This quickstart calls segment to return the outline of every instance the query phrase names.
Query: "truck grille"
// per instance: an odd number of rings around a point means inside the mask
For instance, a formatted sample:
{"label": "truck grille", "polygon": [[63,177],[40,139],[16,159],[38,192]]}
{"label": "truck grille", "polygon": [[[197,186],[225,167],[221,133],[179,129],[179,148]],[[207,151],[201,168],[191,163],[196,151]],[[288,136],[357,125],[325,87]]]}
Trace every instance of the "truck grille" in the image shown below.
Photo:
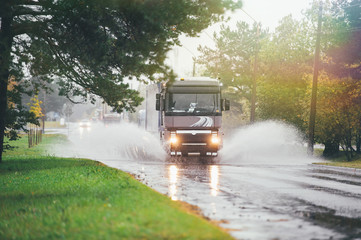
{"label": "truck grille", "polygon": [[207,145],[207,143],[209,140],[211,136],[211,131],[209,130],[195,130],[197,131],[191,130],[179,130],[176,132],[178,138],[182,144],[183,145]]}
{"label": "truck grille", "polygon": [[205,146],[208,144],[204,143],[182,143],[183,146]]}

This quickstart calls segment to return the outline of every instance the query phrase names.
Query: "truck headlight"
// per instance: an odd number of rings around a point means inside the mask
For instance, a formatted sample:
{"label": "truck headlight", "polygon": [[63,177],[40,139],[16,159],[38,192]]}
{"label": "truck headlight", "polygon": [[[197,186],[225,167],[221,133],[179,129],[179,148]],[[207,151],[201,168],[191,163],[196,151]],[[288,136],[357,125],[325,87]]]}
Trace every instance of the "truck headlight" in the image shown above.
{"label": "truck headlight", "polygon": [[177,137],[175,136],[171,136],[170,141],[172,144],[178,143],[177,142]]}
{"label": "truck headlight", "polygon": [[216,132],[212,132],[211,141],[212,144],[217,144],[221,141],[220,140],[218,137],[218,133]]}
{"label": "truck headlight", "polygon": [[216,136],[212,136],[211,141],[213,144],[218,144],[219,142],[219,138]]}
{"label": "truck headlight", "polygon": [[178,140],[175,133],[172,132],[171,134],[170,141],[171,144],[176,144]]}

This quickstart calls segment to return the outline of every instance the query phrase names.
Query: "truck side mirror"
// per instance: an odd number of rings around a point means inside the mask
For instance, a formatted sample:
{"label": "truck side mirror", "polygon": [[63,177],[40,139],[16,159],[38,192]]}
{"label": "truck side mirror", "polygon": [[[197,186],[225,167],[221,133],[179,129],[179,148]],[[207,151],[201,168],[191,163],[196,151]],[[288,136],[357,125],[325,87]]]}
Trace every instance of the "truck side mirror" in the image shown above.
{"label": "truck side mirror", "polygon": [[230,101],[226,99],[221,99],[221,109],[222,111],[226,111],[230,110]]}
{"label": "truck side mirror", "polygon": [[161,99],[161,94],[157,93],[159,94],[156,94],[156,110],[159,111],[160,111]]}
{"label": "truck side mirror", "polygon": [[225,111],[226,111],[230,110],[230,100],[225,99]]}

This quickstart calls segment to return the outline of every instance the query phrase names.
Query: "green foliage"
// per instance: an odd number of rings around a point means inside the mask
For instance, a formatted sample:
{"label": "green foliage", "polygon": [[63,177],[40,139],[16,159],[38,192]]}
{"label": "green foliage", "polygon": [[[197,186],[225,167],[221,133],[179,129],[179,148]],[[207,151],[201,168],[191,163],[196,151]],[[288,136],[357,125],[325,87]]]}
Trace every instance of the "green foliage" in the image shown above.
{"label": "green foliage", "polygon": [[261,29],[259,36],[257,36],[257,25],[251,27],[247,24],[243,22],[238,22],[236,30],[223,27],[219,35],[215,34],[215,40],[217,44],[215,51],[206,47],[200,49],[204,55],[200,58],[200,62],[206,65],[208,71],[215,76],[220,76],[221,80],[225,86],[231,87],[231,96],[241,102],[245,100],[250,101],[252,81],[254,74],[254,61],[257,50],[258,52],[257,89],[258,105],[257,111],[259,119],[272,119],[283,120],[294,124],[304,130],[304,124],[303,117],[305,108],[304,103],[304,99],[307,83],[304,79],[304,74],[313,70],[309,65],[312,54],[310,51],[311,40],[304,38],[310,33],[308,33],[306,24],[296,21],[287,15],[281,22],[275,33],[271,34]]}
{"label": "green foliage", "polygon": [[251,92],[255,55],[258,48],[258,43],[254,40],[258,38],[260,42],[267,41],[268,35],[267,31],[261,30],[258,37],[257,30],[257,25],[250,26],[244,22],[238,22],[235,30],[228,27],[222,26],[219,34],[214,33],[214,41],[216,44],[216,48],[212,49],[208,47],[198,47],[202,54],[197,60],[198,63],[203,64],[206,68],[206,74],[220,79],[224,86],[224,96],[232,101],[232,106],[231,111],[225,114],[225,122],[224,126],[231,128],[244,124],[248,114],[249,103],[251,96]]}
{"label": "green foliage", "polygon": [[[305,16],[300,22],[289,16],[284,17],[280,22],[274,33],[262,31],[258,41],[255,32],[255,27],[251,27],[244,23],[238,23],[235,30],[223,27],[219,34],[214,35],[216,49],[200,48],[203,54],[200,60],[206,67],[208,73],[213,76],[220,76],[225,85],[230,87],[233,99],[239,102],[250,99],[250,91],[254,70],[253,66],[258,44],[258,68],[256,73],[257,87],[257,117],[262,120],[269,119],[276,119],[291,123],[306,133],[309,121],[309,114],[315,44],[319,2],[314,2],[310,9],[305,10]],[[337,152],[340,146],[344,148],[344,153],[349,154],[348,159],[352,159],[354,152],[361,152],[361,125],[360,118],[361,94],[360,90],[361,68],[361,35],[360,0],[323,2],[323,22],[321,40],[321,73],[319,83],[315,139],[326,146],[325,153]]]}
{"label": "green foliage", "polygon": [[262,69],[262,76],[258,81],[258,101],[259,99],[258,115],[260,119],[273,119],[282,120],[293,124],[300,129],[305,129],[305,125],[303,120],[307,106],[305,103],[305,94],[308,84],[304,78],[305,74],[309,73],[313,70],[309,63],[313,56],[311,50],[312,41],[308,38],[304,36],[309,36],[308,28],[306,24],[300,21],[295,20],[290,15],[283,18],[268,42],[264,42],[261,47],[260,58]]}
{"label": "green foliage", "polygon": [[267,36],[267,32],[263,31],[261,32],[259,37],[257,37],[257,25],[250,26],[244,22],[238,22],[234,31],[228,27],[222,26],[219,34],[214,33],[214,40],[216,44],[216,49],[212,49],[208,47],[200,47],[199,49],[203,55],[196,61],[205,65],[208,73],[213,77],[220,78],[225,87],[232,87],[234,91],[234,95],[240,95],[250,100],[250,90],[252,81],[254,57],[257,50],[257,44],[255,40],[258,38],[262,41],[266,41]]}
{"label": "green foliage", "polygon": [[342,0],[334,2],[328,13],[329,15],[325,23],[330,23],[326,27],[327,39],[333,39],[333,44],[326,49],[328,56],[331,60],[326,67],[329,71],[339,77],[347,77],[351,74],[351,77],[356,79],[361,77],[360,63],[361,55],[361,45],[360,41],[361,37],[361,0],[355,0],[347,1],[345,0]]}
{"label": "green foliage", "polygon": [[[225,11],[240,7],[240,2],[231,0],[213,0],[209,1],[199,0],[192,1],[182,0],[159,1],[155,0],[140,1],[136,0],[60,0],[24,1],[2,0],[0,14],[1,24],[0,43],[0,118],[5,118],[7,105],[6,95],[10,95],[12,91],[6,92],[7,81],[11,76],[18,84],[19,93],[37,91],[42,88],[47,88],[47,84],[56,82],[60,86],[59,93],[75,102],[79,102],[79,96],[84,101],[89,100],[94,103],[96,95],[101,97],[118,112],[126,111],[134,111],[143,99],[136,90],[129,89],[128,85],[124,83],[124,79],[151,80],[168,79],[174,77],[172,72],[164,62],[168,50],[175,44],[179,44],[178,36],[183,33],[194,36],[213,22],[218,20]],[[5,128],[11,129],[14,119],[10,118],[6,120],[0,119],[0,160],[1,162],[2,142]],[[14,108],[19,108],[22,102],[16,101]]]}
{"label": "green foliage", "polygon": [[[14,15],[14,32],[16,37],[13,44],[20,60],[29,66],[31,73],[35,76],[58,76],[60,80],[61,94],[70,97],[79,95],[85,98],[90,97],[94,94],[103,97],[106,102],[120,112],[124,109],[131,111],[143,101],[135,90],[128,89],[129,85],[122,83],[125,77],[135,77],[139,79],[154,79],[154,75],[166,77],[171,77],[172,73],[164,63],[167,51],[174,45],[178,43],[179,34],[184,33],[193,36],[214,21],[227,9],[231,9],[237,6],[235,2],[227,0],[199,1],[135,1],[131,0],[123,1],[106,0],[101,2],[94,0],[89,1],[73,0],[52,1],[48,0],[37,4],[37,8],[33,8],[29,5],[13,3]],[[39,17],[32,19],[23,16],[27,11]],[[26,34],[27,38],[21,37],[22,33]]]}
{"label": "green foliage", "polygon": [[359,137],[361,122],[361,108],[360,104],[361,92],[361,82],[349,78],[345,79],[339,79],[331,78],[323,72],[319,79],[319,84],[316,126],[315,136],[317,141],[326,144],[336,143],[338,148],[340,144],[349,160],[351,160],[356,150],[354,146]]}
{"label": "green foliage", "polygon": [[[323,69],[339,78],[351,77],[358,80],[361,76],[360,64],[361,54],[361,45],[360,41],[361,37],[361,17],[361,0],[335,0],[330,2],[323,2],[322,27],[321,44],[324,60],[322,64]],[[316,23],[318,4],[314,4],[312,8],[306,11],[307,20],[310,22]]]}

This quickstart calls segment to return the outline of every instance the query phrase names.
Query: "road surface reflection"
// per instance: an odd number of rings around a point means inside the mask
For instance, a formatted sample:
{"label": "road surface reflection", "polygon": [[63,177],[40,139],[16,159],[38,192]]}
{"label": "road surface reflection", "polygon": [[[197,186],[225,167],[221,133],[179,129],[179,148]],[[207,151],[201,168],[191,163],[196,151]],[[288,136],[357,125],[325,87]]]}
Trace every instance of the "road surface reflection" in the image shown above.
{"label": "road surface reflection", "polygon": [[[197,170],[194,173],[190,173],[187,165],[179,165],[173,164],[167,166],[168,176],[168,194],[171,199],[175,201],[180,200],[180,196],[183,194],[179,190],[183,184],[186,184],[186,179],[194,179],[198,181],[205,182],[209,182],[210,195],[214,197],[218,195],[219,189],[219,185],[220,171],[218,165],[205,165],[193,166],[192,168]],[[183,172],[186,174],[181,174]]]}
{"label": "road surface reflection", "polygon": [[168,175],[169,183],[169,196],[170,196],[172,200],[177,201],[178,199],[176,193],[177,195],[177,189],[178,171],[178,167],[176,165],[173,165],[169,166],[169,177]]}
{"label": "road surface reflection", "polygon": [[219,167],[216,165],[212,165],[214,166],[210,166],[210,181],[211,195],[213,196],[217,196],[219,189]]}

